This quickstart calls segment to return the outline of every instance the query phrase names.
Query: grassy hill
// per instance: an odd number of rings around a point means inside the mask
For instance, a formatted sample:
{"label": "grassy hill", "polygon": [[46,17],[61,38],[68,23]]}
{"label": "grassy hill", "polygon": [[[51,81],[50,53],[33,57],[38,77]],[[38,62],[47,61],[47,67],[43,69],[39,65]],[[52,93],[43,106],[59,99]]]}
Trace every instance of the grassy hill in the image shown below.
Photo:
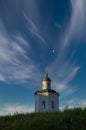
{"label": "grassy hill", "polygon": [[38,113],[18,114],[3,116],[0,117],[0,130],[86,130],[86,107],[85,109],[77,108],[75,109],[69,109],[65,110],[62,112],[46,113]]}

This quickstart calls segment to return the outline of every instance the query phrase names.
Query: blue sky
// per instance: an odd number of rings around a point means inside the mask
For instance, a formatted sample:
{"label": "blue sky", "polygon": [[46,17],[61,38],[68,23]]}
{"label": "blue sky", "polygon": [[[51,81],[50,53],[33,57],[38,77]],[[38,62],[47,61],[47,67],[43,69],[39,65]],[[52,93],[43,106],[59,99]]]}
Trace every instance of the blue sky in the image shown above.
{"label": "blue sky", "polygon": [[52,80],[52,89],[54,89],[60,93],[60,109],[66,106],[73,107],[86,107],[86,78],[85,80],[86,74],[86,19],[85,15],[86,11],[86,0],[27,0],[0,0],[0,114],[5,114],[17,112],[29,112],[34,111],[34,92],[39,89],[41,89],[41,81],[48,69],[49,76]]}

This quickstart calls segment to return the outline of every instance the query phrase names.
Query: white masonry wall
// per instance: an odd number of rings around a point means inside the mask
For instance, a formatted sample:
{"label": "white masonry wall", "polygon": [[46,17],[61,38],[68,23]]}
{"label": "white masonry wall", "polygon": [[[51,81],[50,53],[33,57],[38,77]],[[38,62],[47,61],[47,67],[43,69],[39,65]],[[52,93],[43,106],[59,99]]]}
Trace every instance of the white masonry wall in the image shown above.
{"label": "white masonry wall", "polygon": [[[43,92],[45,93],[37,93],[35,96],[35,112],[44,112],[57,111],[59,110],[59,95],[57,93],[53,93],[49,92],[51,93],[47,92]],[[54,102],[53,106],[54,106],[52,109],[52,102]],[[44,102],[46,103],[43,103]]]}
{"label": "white masonry wall", "polygon": [[[50,93],[49,96],[49,105],[50,111],[55,111],[53,112],[58,111],[59,111],[59,95],[56,93]],[[54,107],[52,109],[52,102],[54,102]]]}

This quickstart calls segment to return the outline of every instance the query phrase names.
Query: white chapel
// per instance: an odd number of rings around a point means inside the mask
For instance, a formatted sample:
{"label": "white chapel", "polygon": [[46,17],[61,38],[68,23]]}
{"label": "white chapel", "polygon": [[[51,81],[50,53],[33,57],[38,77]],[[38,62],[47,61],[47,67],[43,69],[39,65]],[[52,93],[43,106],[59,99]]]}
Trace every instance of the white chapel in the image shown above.
{"label": "white chapel", "polygon": [[35,92],[35,112],[54,112],[59,111],[59,93],[52,89],[51,88],[51,80],[48,76],[48,74],[46,74],[44,78],[42,80],[42,90],[39,90]]}

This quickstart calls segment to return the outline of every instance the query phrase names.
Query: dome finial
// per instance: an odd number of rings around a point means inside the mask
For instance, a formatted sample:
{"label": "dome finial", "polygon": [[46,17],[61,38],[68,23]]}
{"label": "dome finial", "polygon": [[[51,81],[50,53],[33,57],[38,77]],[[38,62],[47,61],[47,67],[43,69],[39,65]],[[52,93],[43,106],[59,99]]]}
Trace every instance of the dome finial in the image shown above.
{"label": "dome finial", "polygon": [[48,77],[48,69],[46,69],[46,77]]}
{"label": "dome finial", "polygon": [[48,77],[48,73],[46,73],[46,77]]}

